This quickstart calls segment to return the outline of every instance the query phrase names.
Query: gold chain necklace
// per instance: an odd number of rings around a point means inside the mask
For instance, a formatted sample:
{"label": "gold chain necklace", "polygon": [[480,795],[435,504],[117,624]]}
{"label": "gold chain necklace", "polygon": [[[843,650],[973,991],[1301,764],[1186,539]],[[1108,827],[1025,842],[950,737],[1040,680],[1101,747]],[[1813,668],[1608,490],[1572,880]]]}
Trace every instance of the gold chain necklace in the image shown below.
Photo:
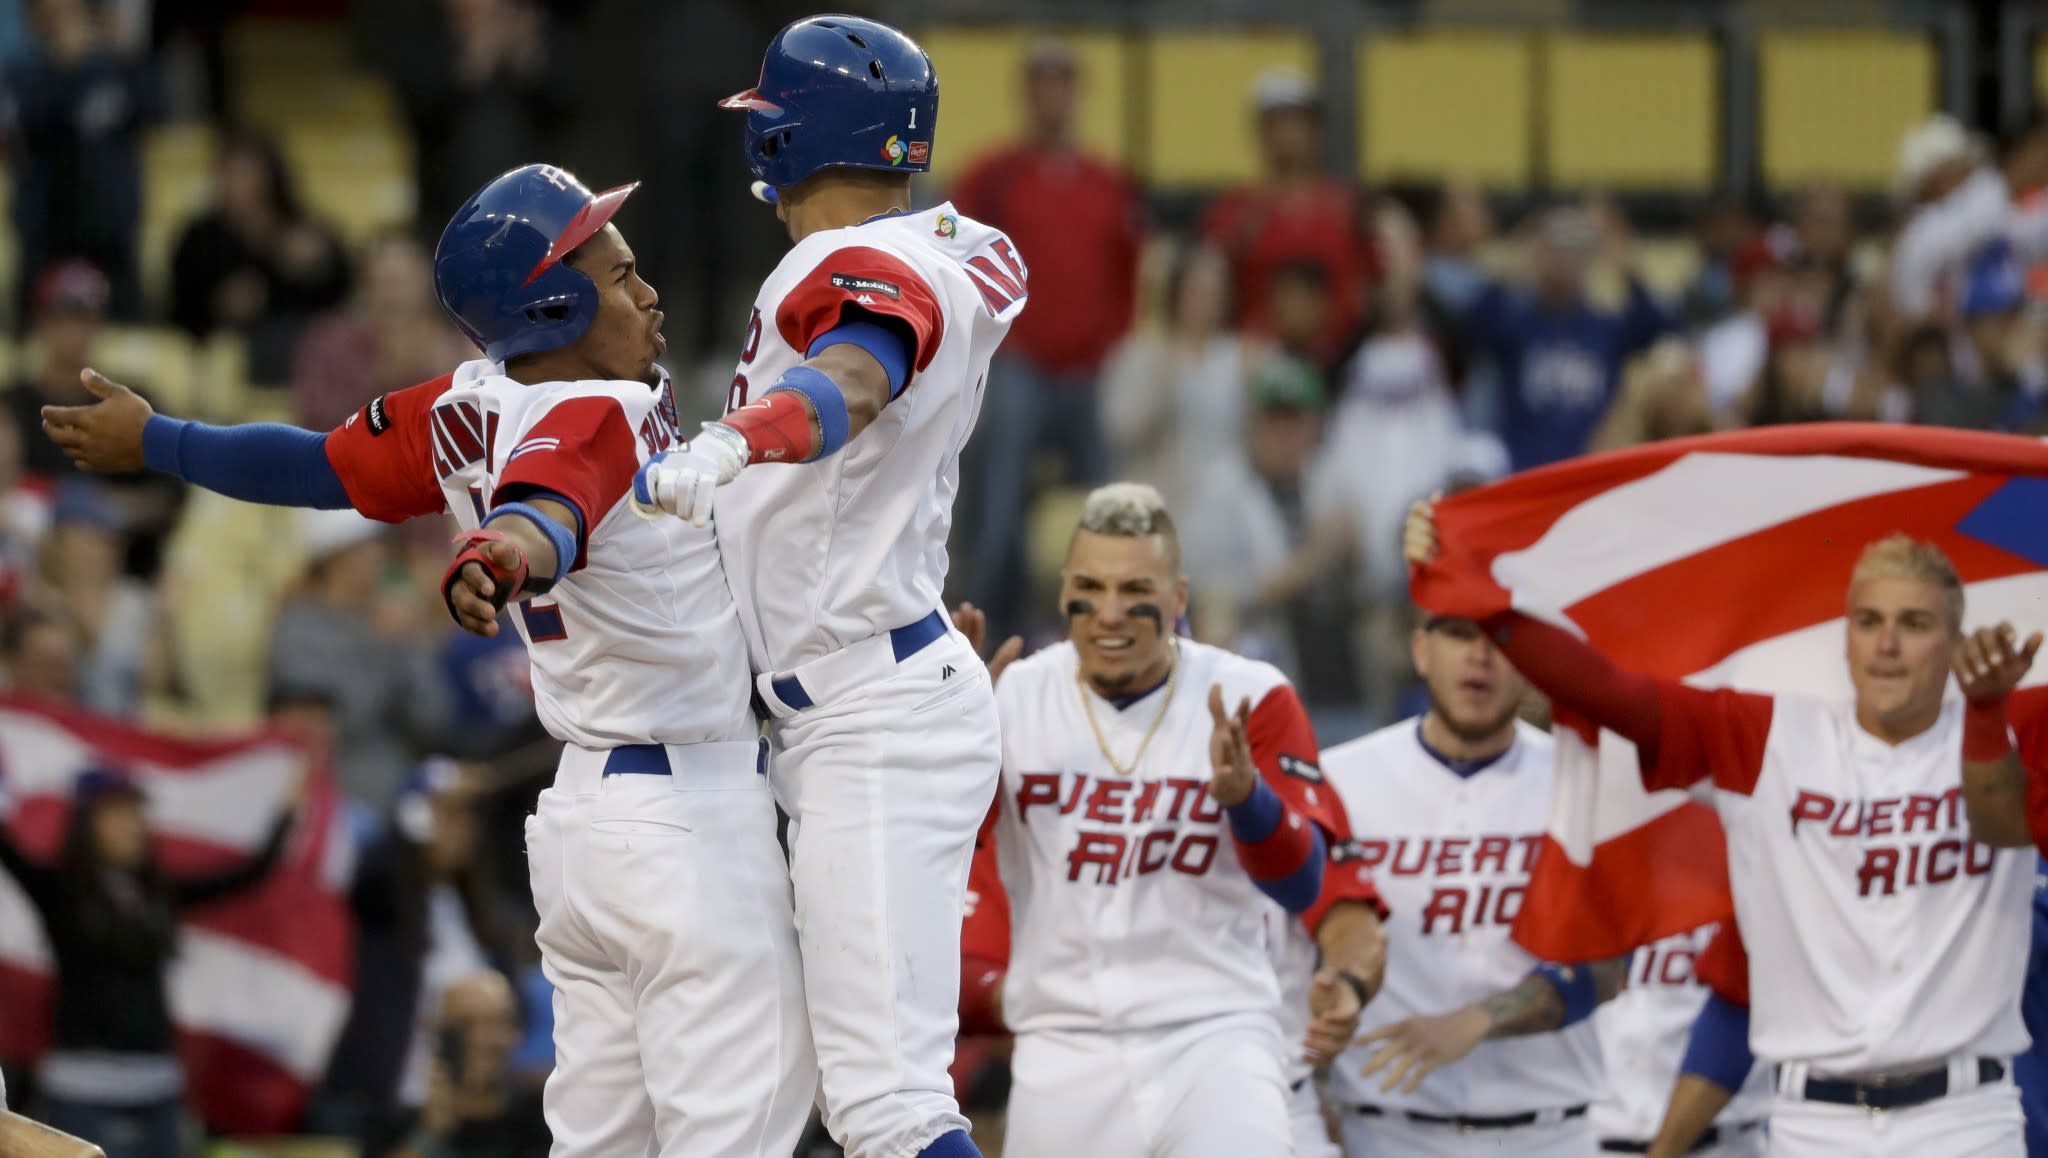
{"label": "gold chain necklace", "polygon": [[1086,718],[1099,750],[1117,776],[1126,779],[1131,779],[1144,754],[1168,713],[1179,670],[1177,641],[1175,641],[1173,662],[1164,689],[1161,706],[1157,715],[1142,739],[1130,763],[1126,765],[1118,761],[1112,752],[1092,710],[1093,691],[1087,687],[1084,676],[1077,666],[1076,684]]}

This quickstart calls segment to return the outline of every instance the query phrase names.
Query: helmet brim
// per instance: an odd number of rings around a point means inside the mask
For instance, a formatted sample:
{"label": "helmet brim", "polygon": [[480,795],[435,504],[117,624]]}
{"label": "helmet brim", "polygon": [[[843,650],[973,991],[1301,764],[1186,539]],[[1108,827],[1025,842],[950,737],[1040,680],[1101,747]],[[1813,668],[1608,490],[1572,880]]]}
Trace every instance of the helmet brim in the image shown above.
{"label": "helmet brim", "polygon": [[551,244],[547,253],[526,278],[524,284],[530,284],[543,273],[586,242],[609,222],[629,195],[637,188],[637,181],[598,193],[573,217]]}
{"label": "helmet brim", "polygon": [[717,103],[720,109],[781,113],[783,107],[761,96],[758,89],[750,89],[723,99]]}

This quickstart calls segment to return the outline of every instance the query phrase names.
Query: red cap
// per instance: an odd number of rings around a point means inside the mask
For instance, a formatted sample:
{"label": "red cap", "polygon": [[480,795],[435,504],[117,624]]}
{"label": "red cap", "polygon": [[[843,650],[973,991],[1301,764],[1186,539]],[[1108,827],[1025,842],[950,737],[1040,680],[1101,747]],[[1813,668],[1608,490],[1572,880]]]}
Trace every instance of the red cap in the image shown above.
{"label": "red cap", "polygon": [[99,315],[106,309],[110,296],[110,283],[99,270],[86,261],[73,259],[60,262],[45,269],[36,279],[32,294],[32,315],[39,317],[56,312],[79,312]]}

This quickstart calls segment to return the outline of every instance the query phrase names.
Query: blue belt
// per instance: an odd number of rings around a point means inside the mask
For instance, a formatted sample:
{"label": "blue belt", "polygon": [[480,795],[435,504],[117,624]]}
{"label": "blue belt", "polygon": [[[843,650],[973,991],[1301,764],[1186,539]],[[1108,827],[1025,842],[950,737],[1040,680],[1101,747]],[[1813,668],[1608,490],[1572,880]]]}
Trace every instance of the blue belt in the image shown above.
{"label": "blue belt", "polygon": [[[947,633],[948,623],[940,611],[935,610],[916,622],[893,630],[889,634],[895,661],[901,664]],[[794,674],[773,679],[770,685],[777,699],[790,708],[801,711],[813,707],[815,702]]]}
{"label": "blue belt", "polygon": [[614,748],[608,754],[603,771],[604,776],[629,774],[672,775],[666,747],[659,744],[640,744]]}

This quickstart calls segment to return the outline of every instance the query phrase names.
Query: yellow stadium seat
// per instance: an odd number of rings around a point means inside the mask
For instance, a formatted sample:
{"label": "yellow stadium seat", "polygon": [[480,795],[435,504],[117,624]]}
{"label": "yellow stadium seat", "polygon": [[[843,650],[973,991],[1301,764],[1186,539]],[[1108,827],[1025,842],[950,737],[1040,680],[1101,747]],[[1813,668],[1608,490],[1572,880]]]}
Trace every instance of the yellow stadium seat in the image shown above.
{"label": "yellow stadium seat", "polygon": [[920,41],[932,58],[944,93],[942,117],[934,144],[933,175],[942,182],[957,178],[982,152],[1014,138],[1021,129],[1023,66],[1033,46],[1042,39],[1055,35],[1073,48],[1080,71],[1079,133],[1087,148],[1128,164],[1131,96],[1127,44],[1119,34],[1096,30],[1057,30],[1014,28],[940,28],[921,32]]}
{"label": "yellow stadium seat", "polygon": [[1886,189],[1892,183],[1900,137],[1936,109],[1937,60],[1934,46],[1925,35],[1865,29],[1785,30],[1765,30],[1760,39],[1762,170],[1767,184],[1781,188],[1831,178],[1864,189]]}
{"label": "yellow stadium seat", "polygon": [[213,130],[205,125],[176,124],[158,127],[149,133],[143,144],[143,212],[138,242],[138,267],[145,294],[157,300],[168,293],[169,266],[178,233],[192,216],[204,209],[208,203],[217,144]]}
{"label": "yellow stadium seat", "polygon": [[2043,36],[2036,43],[2033,59],[2033,70],[2035,99],[2040,103],[2048,104],[2048,36]]}
{"label": "yellow stadium seat", "polygon": [[1153,184],[1169,187],[1214,187],[1252,179],[1259,171],[1259,153],[1254,134],[1253,86],[1260,74],[1283,67],[1314,78],[1317,74],[1315,45],[1309,38],[1295,32],[1247,31],[1228,33],[1157,33],[1145,47],[1148,63],[1144,103],[1147,125],[1145,154],[1138,168]]}
{"label": "yellow stadium seat", "polygon": [[1370,36],[1357,49],[1361,171],[1370,180],[1469,178],[1496,187],[1520,187],[1529,184],[1532,170],[1531,91],[1533,46],[1524,33],[1458,29]]}
{"label": "yellow stadium seat", "polygon": [[93,365],[111,378],[146,390],[159,407],[175,415],[189,415],[194,412],[192,392],[193,358],[192,343],[186,333],[170,327],[139,326],[135,327],[110,327],[101,334],[93,354]]}
{"label": "yellow stadium seat", "polygon": [[1543,77],[1544,143],[1548,178],[1553,184],[1631,189],[1699,189],[1714,184],[1719,134],[1716,49],[1711,39],[1703,34],[1599,34],[1561,33],[1545,38]]}

